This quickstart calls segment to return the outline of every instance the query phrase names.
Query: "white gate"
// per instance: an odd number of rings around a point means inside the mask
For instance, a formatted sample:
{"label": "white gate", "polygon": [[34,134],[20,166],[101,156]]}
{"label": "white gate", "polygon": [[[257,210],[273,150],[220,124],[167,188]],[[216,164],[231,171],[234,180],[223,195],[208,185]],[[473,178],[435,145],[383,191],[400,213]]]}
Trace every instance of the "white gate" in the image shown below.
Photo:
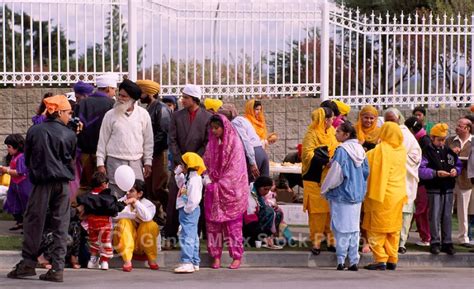
{"label": "white gate", "polygon": [[419,14],[409,15],[366,15],[343,7],[330,12],[330,37],[331,58],[329,71],[331,82],[330,98],[339,98],[352,105],[372,104],[377,105],[395,105],[400,106],[418,104],[437,105],[441,104],[458,105],[470,104],[474,99],[474,74],[472,70],[474,66],[474,20],[474,16],[468,18],[459,16],[454,17]]}
{"label": "white gate", "polygon": [[153,79],[161,84],[163,94],[177,94],[186,82],[202,85],[205,95],[213,97],[306,97],[337,98],[356,106],[365,105],[449,104],[462,105],[471,102],[474,94],[474,63],[473,18],[426,15],[363,15],[356,11],[330,4],[326,0],[236,1],[198,0],[192,1],[172,0],[4,0],[0,7],[1,34],[0,43],[0,83],[7,85],[68,85],[80,80],[94,82],[96,76],[111,70],[133,79]]}

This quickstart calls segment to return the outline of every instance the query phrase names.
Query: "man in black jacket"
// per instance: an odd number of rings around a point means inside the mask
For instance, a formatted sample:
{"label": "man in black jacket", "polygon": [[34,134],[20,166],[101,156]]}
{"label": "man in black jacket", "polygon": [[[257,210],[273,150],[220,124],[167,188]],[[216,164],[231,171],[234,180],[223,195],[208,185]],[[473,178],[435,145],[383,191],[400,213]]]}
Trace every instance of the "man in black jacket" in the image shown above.
{"label": "man in black jacket", "polygon": [[84,126],[78,137],[78,147],[81,151],[81,156],[80,158],[82,169],[80,184],[77,195],[83,195],[91,190],[92,175],[96,170],[96,154],[99,137],[100,128],[106,112],[113,108],[114,104],[113,96],[115,95],[118,77],[113,74],[107,74],[97,77],[97,90],[92,94],[78,103],[74,108],[75,116],[79,117]]}
{"label": "man in black jacket", "polygon": [[[45,274],[40,275],[40,279],[46,281],[62,282],[65,260],[70,212],[68,182],[74,179],[74,169],[73,165],[76,147],[76,134],[66,126],[72,115],[71,107],[65,95],[57,95],[45,99],[47,121],[32,127],[27,132],[25,147],[25,161],[29,171],[29,177],[33,186],[24,218],[24,238],[22,252],[22,260],[16,265],[15,269],[8,273],[7,277],[16,279],[36,275],[35,269],[39,252],[42,235],[44,230],[49,230],[53,232],[52,268]],[[46,222],[47,212],[49,211],[50,220]],[[49,228],[44,228],[46,223],[49,223]]]}

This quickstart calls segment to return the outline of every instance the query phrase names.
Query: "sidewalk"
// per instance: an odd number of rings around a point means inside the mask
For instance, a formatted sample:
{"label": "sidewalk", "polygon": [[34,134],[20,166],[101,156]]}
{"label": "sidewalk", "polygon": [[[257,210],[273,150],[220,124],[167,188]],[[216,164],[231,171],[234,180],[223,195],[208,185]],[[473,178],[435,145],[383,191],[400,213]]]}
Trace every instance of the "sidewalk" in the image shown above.
{"label": "sidewalk", "polygon": [[[323,252],[318,256],[313,256],[308,250],[302,249],[298,251],[286,250],[270,250],[262,248],[263,249],[254,249],[245,252],[242,267],[304,267],[308,268],[335,267],[336,263],[336,257],[334,253]],[[457,267],[474,268],[474,253],[458,253],[452,257],[442,253],[436,257],[427,252],[409,250],[405,255],[399,255],[399,266],[406,268],[424,268]],[[173,268],[177,263],[179,259],[180,252],[176,250],[174,251],[161,251],[158,255],[158,262],[161,267]],[[17,263],[21,256],[19,251],[0,251],[0,268],[11,268]],[[20,231],[13,232],[7,230],[12,226],[14,222],[0,221],[0,236],[21,236]],[[295,237],[307,237],[308,233],[308,228],[304,227],[292,227],[291,229]],[[201,251],[201,257],[202,261],[201,266],[206,267],[210,266],[210,259],[206,251]],[[372,254],[361,254],[360,266],[372,262]],[[115,257],[110,262],[110,268],[120,268],[122,264],[120,257]],[[231,263],[231,259],[225,250],[223,253],[223,267]],[[134,261],[134,268],[144,268],[146,262],[140,261]],[[416,232],[411,232],[412,237],[410,242],[416,242],[418,237]]]}

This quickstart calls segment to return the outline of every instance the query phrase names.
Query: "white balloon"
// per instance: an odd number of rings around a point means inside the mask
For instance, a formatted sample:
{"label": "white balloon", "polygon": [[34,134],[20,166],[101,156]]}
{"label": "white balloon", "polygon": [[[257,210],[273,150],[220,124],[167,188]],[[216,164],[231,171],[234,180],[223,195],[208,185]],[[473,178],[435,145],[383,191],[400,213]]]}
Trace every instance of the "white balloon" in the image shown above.
{"label": "white balloon", "polygon": [[130,166],[126,165],[120,165],[116,170],[114,174],[114,177],[116,185],[123,191],[128,192],[133,186],[135,182],[135,174],[133,170]]}

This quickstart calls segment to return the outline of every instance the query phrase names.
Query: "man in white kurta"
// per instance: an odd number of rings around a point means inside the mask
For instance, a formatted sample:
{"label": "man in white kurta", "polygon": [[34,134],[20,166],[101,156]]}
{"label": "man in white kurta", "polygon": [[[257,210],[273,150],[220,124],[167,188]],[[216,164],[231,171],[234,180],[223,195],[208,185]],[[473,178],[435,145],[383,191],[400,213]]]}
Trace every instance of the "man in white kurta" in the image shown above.
{"label": "man in white kurta", "polygon": [[137,105],[137,101],[141,95],[141,90],[135,83],[126,79],[119,85],[119,96],[113,109],[108,111],[105,115],[100,129],[100,133],[96,156],[97,156],[97,169],[102,172],[107,173],[110,183],[110,187],[114,195],[121,198],[125,193],[118,188],[114,179],[115,170],[121,165],[128,165],[133,169],[137,179],[143,180],[151,174],[151,169],[154,143],[152,126],[150,116],[147,110]]}
{"label": "man in white kurta", "polygon": [[403,219],[401,232],[400,234],[399,253],[403,254],[407,251],[405,245],[407,240],[414,213],[414,202],[417,192],[419,179],[418,174],[418,169],[420,165],[422,156],[422,151],[420,146],[414,135],[411,132],[404,124],[404,119],[400,112],[396,109],[390,108],[384,114],[385,121],[392,121],[401,124],[400,128],[404,137],[403,144],[407,152],[407,159],[406,168],[407,172],[406,177],[406,184],[408,200],[403,209]]}

